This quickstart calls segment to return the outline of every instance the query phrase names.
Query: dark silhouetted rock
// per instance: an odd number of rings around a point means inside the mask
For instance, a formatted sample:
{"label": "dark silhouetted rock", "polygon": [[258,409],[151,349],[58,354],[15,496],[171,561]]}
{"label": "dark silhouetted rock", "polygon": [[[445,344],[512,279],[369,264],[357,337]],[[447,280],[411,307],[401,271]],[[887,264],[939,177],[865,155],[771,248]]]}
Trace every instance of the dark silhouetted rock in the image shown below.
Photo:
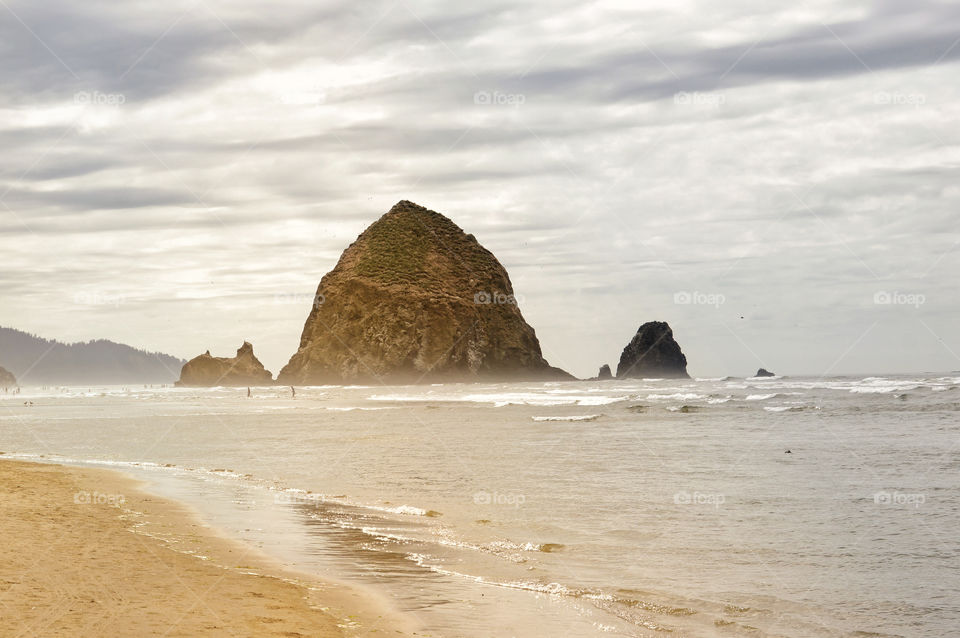
{"label": "dark silhouetted rock", "polygon": [[14,375],[10,372],[4,368],[0,367],[0,388],[11,388],[17,386],[17,381]]}
{"label": "dark silhouetted rock", "polygon": [[617,378],[689,378],[686,369],[687,361],[678,343],[674,340],[672,330],[666,322],[648,322],[641,326],[631,341],[624,349],[617,370]]}
{"label": "dark silhouetted rock", "polygon": [[609,380],[613,379],[613,377],[610,366],[605,364],[600,368],[597,379],[600,380]]}
{"label": "dark silhouetted rock", "polygon": [[760,368],[757,372],[755,376],[756,377],[774,377],[777,375],[763,368]]}
{"label": "dark silhouetted rock", "polygon": [[209,351],[189,361],[182,367],[180,380],[175,384],[179,386],[239,386],[270,385],[274,383],[271,372],[267,371],[254,354],[252,345],[245,341],[234,358],[213,357]]}
{"label": "dark silhouetted rock", "polygon": [[285,385],[330,384],[365,382],[406,383],[452,381],[573,379],[570,375],[547,364],[534,331],[522,317],[507,271],[489,251],[445,216],[403,200],[364,231],[343,253],[334,269],[322,278],[297,351],[277,377]]}

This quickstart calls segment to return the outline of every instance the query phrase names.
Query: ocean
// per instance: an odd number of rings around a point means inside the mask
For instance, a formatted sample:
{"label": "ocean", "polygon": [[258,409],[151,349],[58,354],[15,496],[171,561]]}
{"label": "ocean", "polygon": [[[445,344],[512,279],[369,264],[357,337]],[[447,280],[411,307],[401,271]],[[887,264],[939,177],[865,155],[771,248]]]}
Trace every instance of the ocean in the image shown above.
{"label": "ocean", "polygon": [[364,587],[417,619],[428,636],[529,638],[563,636],[944,637],[960,629],[960,372],[940,374],[809,378],[658,380],[512,384],[459,384],[406,387],[298,387],[295,399],[286,387],[241,388],[25,388],[21,395],[0,395],[0,448],[6,457],[118,468],[148,482],[148,489],[192,505],[206,522],[265,551],[289,567]]}

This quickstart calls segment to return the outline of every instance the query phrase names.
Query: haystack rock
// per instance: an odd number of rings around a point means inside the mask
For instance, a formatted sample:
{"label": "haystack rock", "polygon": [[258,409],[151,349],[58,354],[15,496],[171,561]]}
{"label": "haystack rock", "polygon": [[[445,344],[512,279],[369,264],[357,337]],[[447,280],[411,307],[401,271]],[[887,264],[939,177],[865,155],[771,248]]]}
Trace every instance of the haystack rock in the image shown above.
{"label": "haystack rock", "polygon": [[764,368],[760,368],[755,375],[755,377],[774,377],[777,375],[774,373],[769,371]]}
{"label": "haystack rock", "polygon": [[234,358],[220,357],[213,357],[209,351],[189,361],[182,367],[180,380],[175,384],[179,386],[239,386],[270,385],[274,383],[271,372],[267,371],[254,354],[252,345],[245,341]]}
{"label": "haystack rock", "polygon": [[334,269],[322,278],[302,334],[299,348],[279,374],[278,382],[290,385],[369,382],[402,383],[495,380],[546,380],[573,379],[568,373],[550,366],[542,355],[538,339],[521,314],[508,273],[492,254],[445,216],[407,201],[401,201],[362,233],[343,253]]}
{"label": "haystack rock", "polygon": [[603,380],[609,380],[613,379],[612,372],[610,366],[605,364],[600,368],[597,379],[602,381]]}
{"label": "haystack rock", "polygon": [[14,375],[10,372],[4,368],[0,367],[0,388],[11,388],[17,386],[17,381]]}
{"label": "haystack rock", "polygon": [[686,369],[687,361],[679,345],[674,339],[672,330],[666,322],[648,322],[641,326],[631,341],[624,349],[617,370],[617,378],[689,378]]}

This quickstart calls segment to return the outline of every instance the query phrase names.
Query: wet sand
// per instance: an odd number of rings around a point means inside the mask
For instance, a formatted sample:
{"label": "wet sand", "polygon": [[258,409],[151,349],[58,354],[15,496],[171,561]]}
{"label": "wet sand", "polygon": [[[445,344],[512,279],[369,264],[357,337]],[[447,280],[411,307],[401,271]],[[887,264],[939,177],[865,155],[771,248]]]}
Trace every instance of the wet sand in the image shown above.
{"label": "wet sand", "polygon": [[0,460],[0,636],[306,636],[324,638],[360,635],[414,635],[410,627],[374,606],[361,591],[330,583],[317,582],[305,575],[286,572],[254,549],[218,535],[182,505],[143,493],[134,479],[112,471]]}

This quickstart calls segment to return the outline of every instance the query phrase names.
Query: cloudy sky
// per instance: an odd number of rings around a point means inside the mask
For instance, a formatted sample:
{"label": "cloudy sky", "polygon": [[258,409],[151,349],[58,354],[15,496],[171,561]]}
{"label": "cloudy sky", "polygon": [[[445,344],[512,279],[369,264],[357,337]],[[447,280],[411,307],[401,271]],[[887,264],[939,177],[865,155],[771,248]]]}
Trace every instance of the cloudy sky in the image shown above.
{"label": "cloudy sky", "polygon": [[746,375],[763,366],[788,375],[960,370],[960,227],[960,4],[927,0],[810,0],[785,4],[750,0],[488,2],[473,4],[415,0],[355,2],[0,0],[0,227],[5,267],[0,274],[1,324],[69,341],[103,337],[188,358],[208,349],[227,356],[246,338],[275,373],[294,351],[318,281],[358,233],[402,198],[445,213],[494,252],[511,274],[523,311],[552,363],[584,377],[611,363],[644,320],[670,322],[696,376]]}

